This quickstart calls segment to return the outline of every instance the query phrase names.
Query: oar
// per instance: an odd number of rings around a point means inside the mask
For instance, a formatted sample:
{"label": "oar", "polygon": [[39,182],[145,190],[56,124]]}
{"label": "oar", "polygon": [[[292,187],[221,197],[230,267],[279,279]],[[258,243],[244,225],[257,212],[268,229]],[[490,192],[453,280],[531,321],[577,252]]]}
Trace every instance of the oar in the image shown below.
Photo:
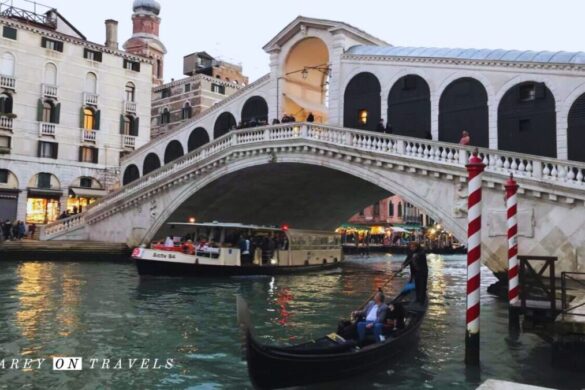
{"label": "oar", "polygon": [[383,290],[396,276],[404,270],[404,267],[402,267],[397,271],[393,272],[393,273],[386,282],[373,293],[360,307],[360,309],[362,309],[374,298],[376,293]]}

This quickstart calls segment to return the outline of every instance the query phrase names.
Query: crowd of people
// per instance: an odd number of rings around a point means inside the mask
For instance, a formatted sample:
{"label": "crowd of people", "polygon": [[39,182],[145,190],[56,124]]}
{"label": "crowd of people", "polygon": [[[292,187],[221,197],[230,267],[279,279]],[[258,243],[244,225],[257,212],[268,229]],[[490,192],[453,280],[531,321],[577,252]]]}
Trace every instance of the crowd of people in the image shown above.
{"label": "crowd of people", "polygon": [[0,239],[8,241],[9,240],[21,240],[27,236],[31,238],[33,237],[36,230],[36,226],[34,223],[27,226],[24,222],[19,220],[11,221],[7,219],[4,222],[0,223],[1,230]]}

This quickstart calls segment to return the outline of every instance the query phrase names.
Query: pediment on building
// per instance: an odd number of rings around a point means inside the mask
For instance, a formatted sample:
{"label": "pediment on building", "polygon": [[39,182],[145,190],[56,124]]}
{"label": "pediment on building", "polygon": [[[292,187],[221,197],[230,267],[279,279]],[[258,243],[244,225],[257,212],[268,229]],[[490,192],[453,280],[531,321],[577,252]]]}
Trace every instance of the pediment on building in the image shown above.
{"label": "pediment on building", "polygon": [[332,33],[342,33],[350,36],[362,44],[380,46],[389,46],[389,43],[373,36],[362,30],[343,22],[299,16],[289,24],[282,30],[269,42],[263,48],[265,52],[269,53],[275,50],[279,50],[282,46],[300,32],[304,31],[308,28],[312,28],[326,30]]}

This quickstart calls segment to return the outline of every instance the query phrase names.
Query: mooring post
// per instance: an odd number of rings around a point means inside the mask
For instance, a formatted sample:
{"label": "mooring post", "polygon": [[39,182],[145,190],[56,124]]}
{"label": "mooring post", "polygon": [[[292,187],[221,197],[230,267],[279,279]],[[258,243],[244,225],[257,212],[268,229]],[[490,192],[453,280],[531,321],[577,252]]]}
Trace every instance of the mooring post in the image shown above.
{"label": "mooring post", "polygon": [[507,226],[508,248],[508,285],[509,313],[509,328],[510,332],[516,333],[520,330],[519,305],[519,277],[518,252],[518,237],[517,214],[517,194],[518,186],[511,173],[509,178],[505,183],[506,204],[507,212]]}
{"label": "mooring post", "polygon": [[479,366],[480,358],[480,284],[481,258],[481,225],[482,203],[482,176],[485,166],[478,154],[477,150],[475,150],[466,166],[468,173],[468,230],[467,253],[467,301],[466,324],[465,355],[465,361],[466,365]]}

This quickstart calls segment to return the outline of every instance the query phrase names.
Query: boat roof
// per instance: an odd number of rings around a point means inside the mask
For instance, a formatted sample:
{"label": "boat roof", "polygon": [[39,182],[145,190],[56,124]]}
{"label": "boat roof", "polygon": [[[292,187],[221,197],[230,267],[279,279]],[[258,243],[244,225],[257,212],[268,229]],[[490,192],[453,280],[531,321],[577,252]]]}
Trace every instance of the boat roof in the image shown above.
{"label": "boat roof", "polygon": [[214,222],[191,223],[187,222],[168,222],[169,225],[187,226],[202,227],[221,227],[225,228],[246,229],[262,230],[277,231],[282,231],[283,229],[277,227],[271,226],[254,225],[238,223],[227,223],[214,221]]}

